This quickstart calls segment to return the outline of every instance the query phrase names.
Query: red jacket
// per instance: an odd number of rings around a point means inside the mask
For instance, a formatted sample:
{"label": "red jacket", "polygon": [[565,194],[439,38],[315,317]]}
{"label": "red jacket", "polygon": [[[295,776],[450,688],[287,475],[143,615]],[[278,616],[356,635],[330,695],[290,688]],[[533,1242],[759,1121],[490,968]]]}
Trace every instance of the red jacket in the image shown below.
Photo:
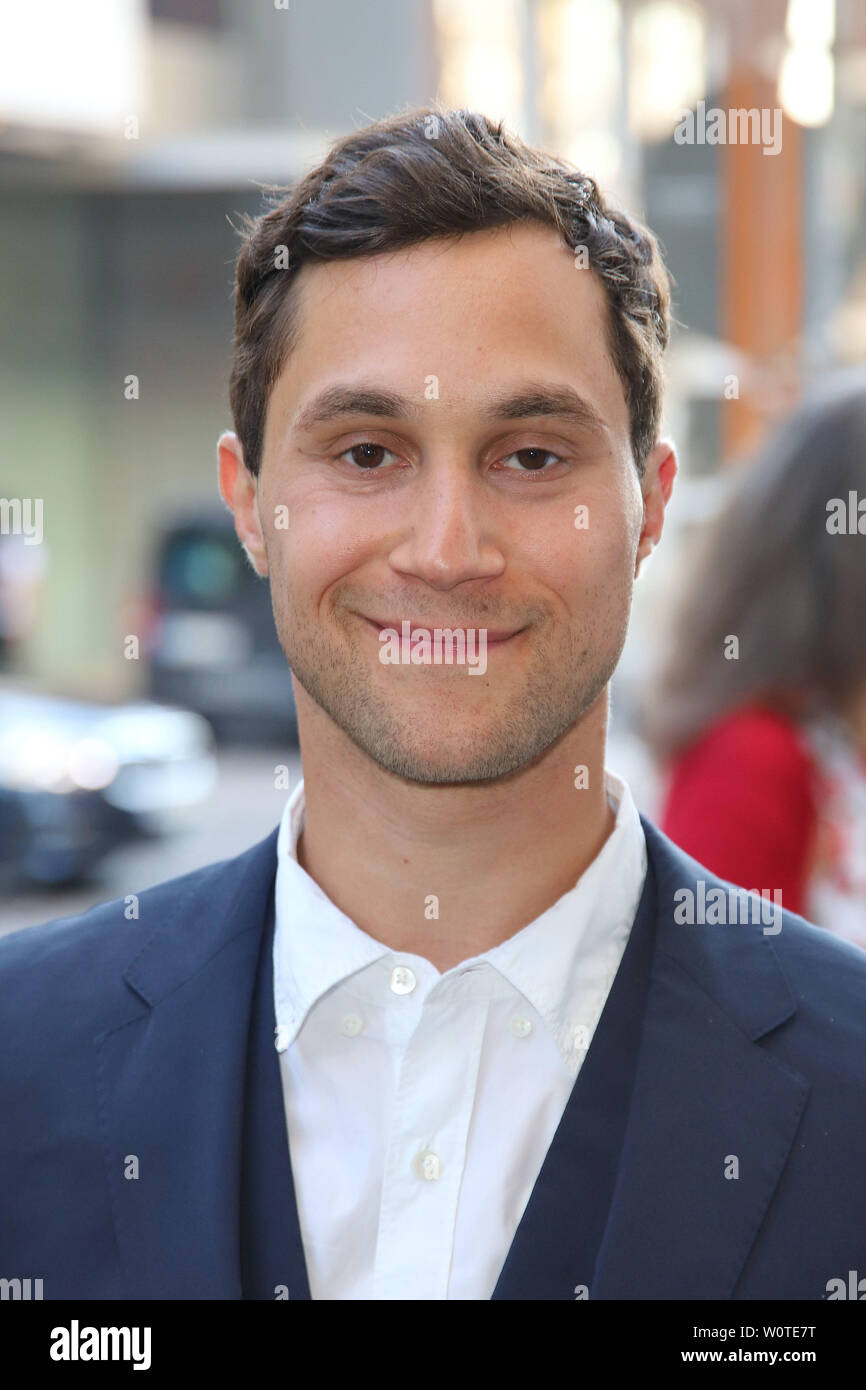
{"label": "red jacket", "polygon": [[754,705],[723,717],[671,762],[660,820],[661,828],[674,842],[716,874],[748,890],[781,889],[783,906],[803,916],[816,823],[816,771],[793,721]]}

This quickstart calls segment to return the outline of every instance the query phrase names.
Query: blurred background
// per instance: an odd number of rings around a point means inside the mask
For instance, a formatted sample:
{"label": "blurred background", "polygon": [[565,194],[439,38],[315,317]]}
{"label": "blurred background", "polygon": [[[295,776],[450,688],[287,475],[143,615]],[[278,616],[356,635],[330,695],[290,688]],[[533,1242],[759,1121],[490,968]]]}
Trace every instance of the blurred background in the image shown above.
{"label": "blurred background", "polygon": [[[661,545],[637,583],[631,633],[614,685],[609,764],[628,778],[641,811],[661,815],[663,774],[637,724],[641,693],[689,539],[706,527],[775,428],[823,376],[866,359],[866,5],[856,0],[352,0],[0,0],[0,634],[0,930],[64,915],[244,849],[275,826],[299,768],[290,681],[273,632],[267,590],[247,566],[217,493],[215,439],[231,423],[227,399],[236,214],[261,210],[261,184],[289,184],[323,156],[330,141],[370,120],[435,98],[503,119],[524,138],[574,162],[657,232],[676,283],[665,424],[677,443],[681,468]],[[776,113],[775,143],[706,139],[705,112],[739,108]],[[683,111],[695,112],[691,134],[683,135]]]}

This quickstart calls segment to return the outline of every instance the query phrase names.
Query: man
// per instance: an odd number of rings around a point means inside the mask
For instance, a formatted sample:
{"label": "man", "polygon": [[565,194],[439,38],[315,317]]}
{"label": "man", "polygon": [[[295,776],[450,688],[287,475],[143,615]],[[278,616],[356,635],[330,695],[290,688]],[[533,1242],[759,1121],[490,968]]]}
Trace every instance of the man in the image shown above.
{"label": "man", "polygon": [[677,465],[672,444],[659,436],[670,286],[651,233],[604,202],[594,183],[475,115],[434,107],[376,123],[342,140],[289,196],[247,227],[238,265],[231,431],[218,440],[220,487],[250,561],[269,581],[277,630],[295,680],[304,776],[277,830],[244,854],[142,893],[134,922],[121,901],[2,941],[3,1275],[42,1277],[45,1298],[366,1299],[817,1299],[864,1262],[864,963],[862,955],[756,894],[744,903],[638,814],[626,783],[604,767],[609,683],[624,645],[634,580],[659,539]]}

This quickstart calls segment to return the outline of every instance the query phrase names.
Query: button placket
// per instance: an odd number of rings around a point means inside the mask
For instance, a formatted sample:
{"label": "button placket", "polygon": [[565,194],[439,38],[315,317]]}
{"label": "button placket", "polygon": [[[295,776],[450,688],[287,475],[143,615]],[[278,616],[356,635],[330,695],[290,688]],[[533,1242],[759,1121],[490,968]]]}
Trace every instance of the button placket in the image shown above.
{"label": "button placket", "polygon": [[[453,1007],[449,1007],[449,993],[426,996],[401,1059],[385,1165],[380,1231],[374,1275],[377,1299],[446,1298],[455,1220],[488,1008],[458,1014],[454,1051],[449,1046],[447,1062],[441,1054],[443,1027],[451,1027]],[[434,1087],[426,1079],[433,1073],[440,1073],[445,1070]],[[406,1009],[394,1006],[388,1013],[403,1018]],[[424,1260],[418,1260],[417,1251],[424,1250]]]}

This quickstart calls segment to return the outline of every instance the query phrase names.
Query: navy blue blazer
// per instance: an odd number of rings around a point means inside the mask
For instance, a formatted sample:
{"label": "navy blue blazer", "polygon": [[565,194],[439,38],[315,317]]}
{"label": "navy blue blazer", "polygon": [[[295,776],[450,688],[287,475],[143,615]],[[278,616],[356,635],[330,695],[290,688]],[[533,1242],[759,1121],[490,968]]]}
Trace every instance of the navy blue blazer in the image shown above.
{"label": "navy blue blazer", "polygon": [[[757,924],[681,925],[674,915],[683,889],[729,888],[642,817],[648,852],[647,880],[623,963],[497,1284],[494,1299],[823,1299],[831,1281],[866,1276],[866,953],[785,911],[777,935]],[[143,892],[131,921],[122,900],[0,939],[0,1278],[42,1279],[45,1299],[218,1299],[310,1297],[295,1201],[273,1032],[270,953],[277,830],[244,853]]]}

